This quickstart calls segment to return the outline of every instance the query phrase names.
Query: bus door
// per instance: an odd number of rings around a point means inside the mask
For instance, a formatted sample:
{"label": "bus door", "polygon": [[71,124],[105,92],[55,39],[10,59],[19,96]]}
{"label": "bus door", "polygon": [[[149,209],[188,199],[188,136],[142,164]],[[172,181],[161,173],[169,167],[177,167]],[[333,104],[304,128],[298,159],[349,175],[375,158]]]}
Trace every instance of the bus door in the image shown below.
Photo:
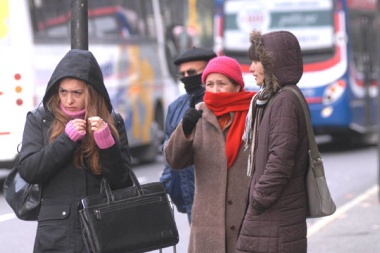
{"label": "bus door", "polygon": [[350,38],[350,49],[353,65],[351,68],[352,79],[350,84],[352,89],[351,99],[350,105],[352,113],[352,119],[351,128],[360,133],[364,134],[376,131],[377,117],[377,80],[378,66],[377,59],[378,55],[377,50],[377,34],[376,27],[377,17],[376,10],[364,10],[358,5],[353,6],[349,6],[348,30]]}

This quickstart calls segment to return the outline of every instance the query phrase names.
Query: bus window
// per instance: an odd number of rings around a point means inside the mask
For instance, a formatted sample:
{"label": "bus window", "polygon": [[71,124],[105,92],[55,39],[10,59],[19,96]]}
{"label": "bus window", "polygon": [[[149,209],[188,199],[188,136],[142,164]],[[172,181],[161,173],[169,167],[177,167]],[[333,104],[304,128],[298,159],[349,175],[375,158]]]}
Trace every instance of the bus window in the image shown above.
{"label": "bus window", "polygon": [[225,1],[224,10],[223,46],[224,54],[237,58],[243,62],[247,62],[246,53],[249,45],[248,40],[249,34],[254,28],[264,33],[276,30],[287,30],[293,33],[298,39],[304,55],[304,62],[321,61],[321,54],[325,58],[332,57],[335,44],[334,30],[333,3],[331,0],[312,1],[291,1],[277,0],[269,2],[260,0],[252,1],[233,1]]}

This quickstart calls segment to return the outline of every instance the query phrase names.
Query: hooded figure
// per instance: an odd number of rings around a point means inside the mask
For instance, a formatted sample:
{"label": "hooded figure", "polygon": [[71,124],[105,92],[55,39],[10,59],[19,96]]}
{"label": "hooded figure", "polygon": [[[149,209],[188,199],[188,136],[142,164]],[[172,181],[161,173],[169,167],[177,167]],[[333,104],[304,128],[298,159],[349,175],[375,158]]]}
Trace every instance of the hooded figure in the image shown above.
{"label": "hooded figure", "polygon": [[109,96],[104,83],[103,79],[103,75],[99,65],[97,61],[91,52],[83,50],[75,49],[70,50],[58,64],[53,73],[48,83],[45,94],[43,98],[43,102],[45,109],[48,101],[54,91],[55,91],[56,85],[62,79],[68,77],[79,79],[91,85],[100,95],[104,97],[107,106],[110,113],[112,111],[112,107]]}
{"label": "hooded figure", "polygon": [[27,114],[19,160],[17,165],[21,177],[27,182],[33,184],[40,184],[42,188],[42,202],[38,217],[38,224],[34,248],[34,252],[56,252],[75,253],[86,252],[82,239],[81,228],[78,216],[78,205],[81,199],[88,195],[100,193],[101,178],[105,177],[113,190],[133,185],[128,174],[131,168],[131,160],[127,137],[123,119],[120,115],[113,112],[109,96],[104,84],[101,69],[90,51],[74,49],[68,52],[58,64],[52,75],[43,98],[43,105]]}
{"label": "hooded figure", "polygon": [[[245,134],[243,138],[250,153],[248,172],[252,176],[246,212],[240,229],[235,252],[270,253],[307,253],[307,229],[306,225],[307,205],[307,199],[304,181],[308,160],[308,139],[304,113],[301,105],[296,95],[287,90],[282,91],[281,87],[290,86],[302,94],[297,85],[303,73],[302,53],[297,38],[288,31],[277,31],[264,34],[255,31],[250,34],[251,45],[248,54],[252,62],[250,69],[262,89],[252,100],[250,111],[247,117]],[[259,77],[263,75],[263,81]]]}

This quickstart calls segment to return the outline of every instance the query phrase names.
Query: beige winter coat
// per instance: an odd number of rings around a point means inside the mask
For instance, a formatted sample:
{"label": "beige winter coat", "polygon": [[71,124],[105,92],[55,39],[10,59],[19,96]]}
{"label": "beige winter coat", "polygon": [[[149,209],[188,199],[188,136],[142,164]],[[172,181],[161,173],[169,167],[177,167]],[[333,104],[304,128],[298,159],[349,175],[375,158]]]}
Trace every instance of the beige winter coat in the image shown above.
{"label": "beige winter coat", "polygon": [[167,143],[164,149],[165,159],[172,169],[182,169],[194,163],[195,167],[195,194],[192,212],[192,219],[189,246],[189,252],[202,253],[221,253],[225,252],[229,253],[234,251],[234,247],[237,237],[238,229],[243,217],[247,199],[249,179],[246,172],[248,153],[242,145],[238,155],[232,167],[227,170],[227,160],[225,150],[226,137],[231,124],[230,122],[223,132],[215,115],[202,102],[195,107],[203,110],[202,118],[198,122],[194,131],[188,138],[185,137],[182,128],[182,121],[178,126]]}

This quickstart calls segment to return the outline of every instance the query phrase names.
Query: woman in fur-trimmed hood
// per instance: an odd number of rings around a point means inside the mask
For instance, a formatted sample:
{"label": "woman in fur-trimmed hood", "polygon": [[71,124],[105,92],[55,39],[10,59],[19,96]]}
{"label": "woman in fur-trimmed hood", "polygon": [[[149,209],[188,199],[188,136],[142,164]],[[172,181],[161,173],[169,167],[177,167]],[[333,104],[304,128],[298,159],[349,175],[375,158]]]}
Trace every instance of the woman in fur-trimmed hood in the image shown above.
{"label": "woman in fur-trimmed hood", "polygon": [[250,111],[247,116],[246,127],[243,138],[246,146],[250,151],[248,173],[252,176],[246,212],[240,228],[235,252],[240,253],[303,253],[307,252],[306,225],[307,205],[306,192],[304,182],[308,158],[308,143],[304,112],[300,103],[295,94],[288,90],[282,90],[283,86],[289,86],[301,93],[300,89],[296,86],[302,75],[303,71],[302,53],[297,39],[292,33],[285,31],[277,31],[264,34],[254,30],[250,35],[250,46],[248,55],[252,61],[250,69],[260,87],[260,92],[252,99]]}

